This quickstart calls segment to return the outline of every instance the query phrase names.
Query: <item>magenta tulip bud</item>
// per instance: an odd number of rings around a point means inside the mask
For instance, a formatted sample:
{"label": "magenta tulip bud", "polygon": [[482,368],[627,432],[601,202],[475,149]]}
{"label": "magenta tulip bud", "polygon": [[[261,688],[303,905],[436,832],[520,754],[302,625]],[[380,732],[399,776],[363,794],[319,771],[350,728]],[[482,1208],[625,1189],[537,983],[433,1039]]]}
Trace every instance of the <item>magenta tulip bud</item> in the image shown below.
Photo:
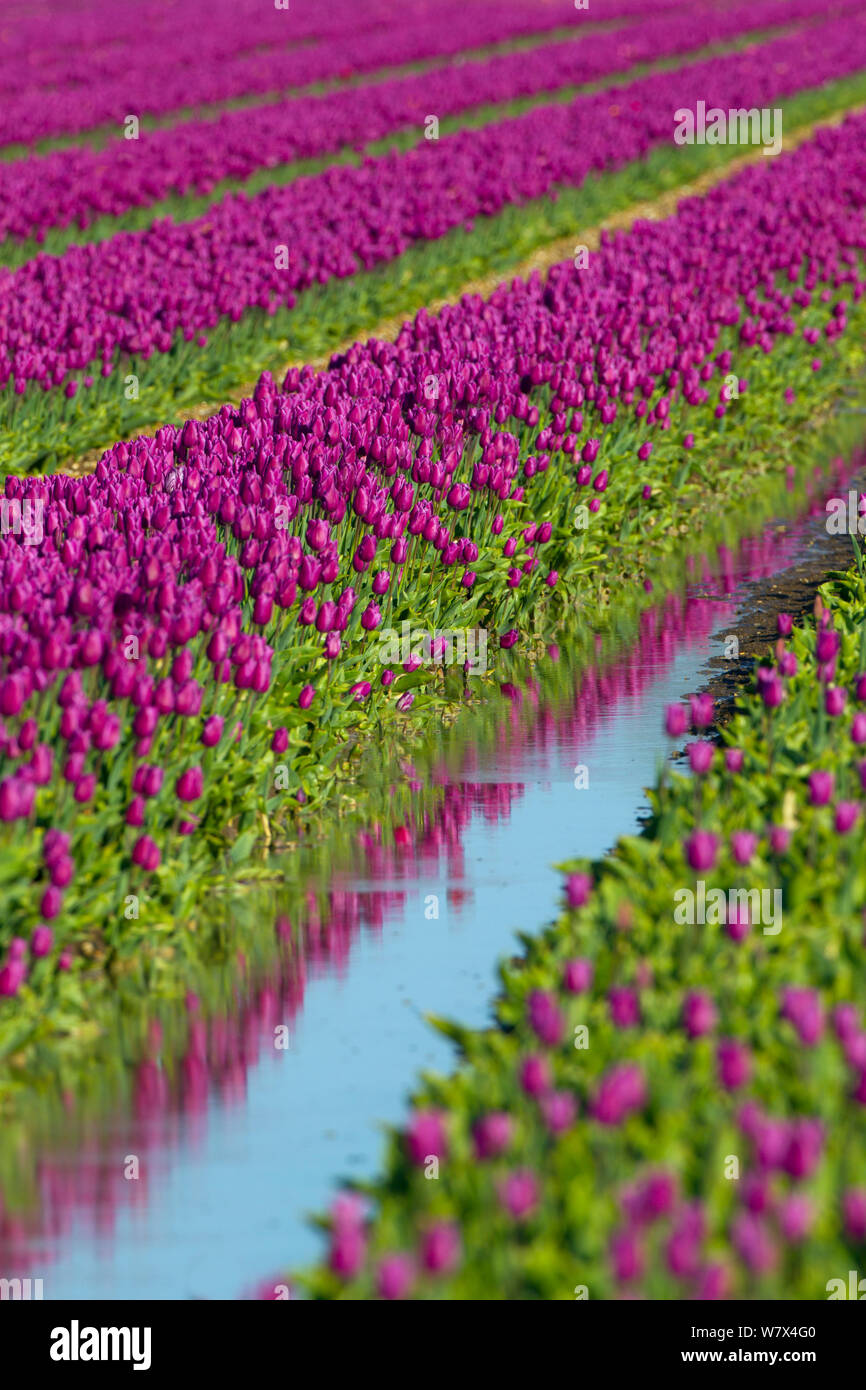
{"label": "magenta tulip bud", "polygon": [[711,726],[714,719],[714,704],[711,696],[706,692],[689,698],[691,722],[696,729],[703,729]]}
{"label": "magenta tulip bud", "polygon": [[360,1228],[352,1226],[335,1229],[332,1235],[329,1257],[329,1268],[340,1278],[348,1280],[356,1276],[362,1268],[366,1251],[366,1243],[363,1232]]}
{"label": "magenta tulip bud", "polygon": [[766,708],[770,709],[777,708],[785,698],[785,690],[781,679],[777,672],[771,668],[765,667],[759,667],[757,673],[757,680],[758,692]]}
{"label": "magenta tulip bud", "polygon": [[66,888],[74,876],[74,862],[68,855],[63,857],[53,860],[48,867],[51,881],[53,885],[59,888]]}
{"label": "magenta tulip bud", "polygon": [[460,1252],[460,1240],[458,1228],[454,1223],[440,1222],[423,1234],[421,1245],[421,1264],[431,1274],[441,1274],[451,1272],[457,1265]]}
{"label": "magenta tulip bud", "polygon": [[0,971],[0,997],[14,997],[17,993],[27,974],[26,965],[22,960],[8,962]]}
{"label": "magenta tulip bud", "polygon": [[552,1083],[552,1076],[549,1063],[544,1056],[528,1056],[522,1064],[519,1077],[521,1088],[527,1095],[537,1098],[548,1092]]}
{"label": "magenta tulip bud", "polygon": [[819,997],[815,991],[809,989],[789,987],[783,991],[781,1013],[783,1018],[791,1022],[796,1029],[804,1046],[815,1046],[822,1036],[824,1029],[824,1014]]}
{"label": "magenta tulip bud", "polygon": [[851,731],[851,738],[857,745],[866,743],[866,713],[858,712],[853,721]]}
{"label": "magenta tulip bud", "polygon": [[732,1090],[741,1088],[748,1080],[751,1073],[751,1065],[748,1050],[734,1039],[721,1039],[718,1044],[716,1055],[719,1078],[725,1089]]}
{"label": "magenta tulip bud", "polygon": [[810,804],[815,807],[825,806],[830,800],[833,794],[835,778],[833,772],[819,770],[812,773],[808,778]]}
{"label": "magenta tulip bud", "polygon": [[638,997],[636,991],[628,987],[621,986],[611,988],[608,995],[608,1001],[611,1019],[616,1028],[626,1028],[636,1026],[640,1021],[640,1009]]}
{"label": "magenta tulip bud", "polygon": [[298,707],[304,710],[308,709],[312,704],[315,694],[315,690],[313,686],[308,684],[302,688],[298,697]]}
{"label": "magenta tulip bud", "polygon": [[150,872],[157,868],[161,858],[159,848],[151,838],[145,835],[137,840],[132,851],[132,862]]}
{"label": "magenta tulip bud", "polygon": [[578,994],[588,991],[591,987],[593,978],[593,966],[590,960],[579,958],[566,962],[563,974],[563,981],[564,987],[569,993]]}
{"label": "magenta tulip bud", "polygon": [[684,841],[684,851],[690,867],[697,872],[705,872],[714,869],[718,852],[718,839],[713,833],[703,830],[697,830]]}
{"label": "magenta tulip bud", "polygon": [[681,705],[671,704],[666,707],[665,714],[665,729],[668,736],[674,738],[682,736],[686,731],[688,723],[685,709]]}
{"label": "magenta tulip bud", "polygon": [[523,1169],[509,1175],[499,1187],[500,1202],[509,1215],[518,1220],[528,1217],[536,1207],[539,1197],[538,1183],[532,1171]]}
{"label": "magenta tulip bud", "polygon": [[825,664],[833,660],[837,656],[840,645],[840,639],[839,634],[831,629],[825,628],[819,631],[816,641],[816,653],[817,659],[821,664]]}
{"label": "magenta tulip bud", "polygon": [[552,994],[541,990],[532,990],[527,1001],[527,1017],[533,1031],[540,1042],[549,1047],[556,1047],[560,1042],[564,1034],[565,1022]]}
{"label": "magenta tulip bud", "polygon": [[844,1194],[842,1203],[843,1217],[846,1233],[852,1241],[858,1242],[866,1240],[866,1188],[851,1188]]}
{"label": "magenta tulip bud", "polygon": [[567,904],[570,908],[577,909],[585,905],[592,891],[592,880],[588,875],[578,873],[568,875],[565,886]]}
{"label": "magenta tulip bud", "polygon": [[744,866],[750,863],[757,846],[758,838],[755,834],[745,831],[736,831],[731,834],[730,840],[733,857],[738,864]]}
{"label": "magenta tulip bud", "polygon": [[798,670],[798,662],[796,657],[792,652],[786,651],[779,656],[778,668],[781,675],[789,679],[796,675]]}
{"label": "magenta tulip bud", "polygon": [[473,1127],[473,1133],[476,1156],[483,1160],[496,1157],[505,1152],[511,1141],[513,1127],[511,1118],[506,1112],[491,1112],[477,1121]]}
{"label": "magenta tulip bud", "polygon": [[260,593],[256,598],[254,606],[253,617],[253,622],[259,626],[263,626],[270,622],[273,614],[273,599],[270,594]]}
{"label": "magenta tulip bud", "polygon": [[66,856],[70,846],[70,836],[64,832],[51,828],[45,832],[42,847],[42,856],[45,863],[49,866],[58,859]]}
{"label": "magenta tulip bud", "polygon": [[752,927],[748,910],[740,906],[735,906],[729,909],[725,926],[726,933],[730,939],[737,943],[743,942]]}
{"label": "magenta tulip bud", "polygon": [[825,692],[825,710],[830,717],[837,717],[843,713],[847,698],[847,693],[845,689],[841,687],[829,686]]}
{"label": "magenta tulip bud", "polygon": [[447,1138],[444,1125],[444,1117],[437,1111],[417,1111],[407,1129],[405,1139],[409,1159],[418,1166],[424,1166],[430,1157],[444,1158],[448,1151]]}
{"label": "magenta tulip bud", "polygon": [[591,464],[595,462],[599,453],[600,443],[599,439],[591,438],[586,441],[581,451],[581,458],[584,463]]}
{"label": "magenta tulip bud", "polygon": [[725,765],[727,770],[733,774],[737,774],[742,770],[744,759],[744,755],[742,750],[734,748],[727,748],[725,751]]}
{"label": "magenta tulip bud", "polygon": [[860,808],[857,802],[841,801],[836,808],[834,822],[836,833],[841,834],[848,834],[858,820]]}
{"label": "magenta tulip bud", "polygon": [[768,839],[771,850],[774,855],[781,856],[787,854],[791,839],[791,831],[784,827],[778,826],[771,826],[768,831]]}
{"label": "magenta tulip bud", "polygon": [[63,902],[63,894],[61,890],[53,885],[49,885],[43,894],[40,905],[40,915],[48,921],[55,919],[61,911]]}
{"label": "magenta tulip bud", "polygon": [[361,616],[361,625],[364,630],[371,631],[378,627],[381,621],[381,611],[378,605],[371,602],[364,611]]}
{"label": "magenta tulip bud", "polygon": [[568,1092],[560,1091],[551,1093],[541,1098],[540,1105],[542,1117],[549,1131],[555,1135],[563,1133],[573,1126],[577,1116],[578,1107],[574,1096]]}
{"label": "magenta tulip bud", "polygon": [[145,802],[142,796],[135,796],[129,806],[126,813],[126,824],[133,827],[140,827],[144,824],[145,814]]}
{"label": "magenta tulip bud", "polygon": [[404,1299],[412,1287],[414,1275],[412,1265],[408,1257],[401,1255],[390,1255],[381,1260],[377,1269],[376,1286],[380,1297],[391,1301]]}
{"label": "magenta tulip bud", "polygon": [[704,775],[709,769],[713,760],[714,750],[712,744],[705,741],[698,741],[688,745],[687,750],[690,767],[693,773],[697,775]]}
{"label": "magenta tulip bud", "polygon": [[176,794],[181,801],[194,801],[201,797],[203,790],[203,775],[201,767],[197,766],[184,772],[178,779],[176,785]]}
{"label": "magenta tulip bud", "polygon": [[714,1003],[707,994],[699,992],[691,992],[685,999],[683,1009],[683,1023],[688,1036],[693,1039],[704,1035],[714,1029],[717,1019],[717,1013]]}
{"label": "magenta tulip bud", "polygon": [[214,715],[206,719],[203,728],[201,736],[201,743],[206,747],[214,747],[221,741],[224,725],[224,721],[222,716]]}
{"label": "magenta tulip bud", "polygon": [[789,1243],[799,1243],[806,1237],[812,1225],[813,1219],[812,1205],[806,1196],[801,1194],[791,1194],[783,1200],[779,1214],[779,1224],[784,1239]]}
{"label": "magenta tulip bud", "polygon": [[30,947],[32,955],[37,958],[45,957],[51,952],[53,945],[53,933],[50,927],[43,925],[39,925],[34,929],[31,939]]}
{"label": "magenta tulip bud", "polygon": [[779,635],[785,638],[789,637],[793,629],[793,620],[792,615],[785,613],[780,613],[777,617],[777,628]]}

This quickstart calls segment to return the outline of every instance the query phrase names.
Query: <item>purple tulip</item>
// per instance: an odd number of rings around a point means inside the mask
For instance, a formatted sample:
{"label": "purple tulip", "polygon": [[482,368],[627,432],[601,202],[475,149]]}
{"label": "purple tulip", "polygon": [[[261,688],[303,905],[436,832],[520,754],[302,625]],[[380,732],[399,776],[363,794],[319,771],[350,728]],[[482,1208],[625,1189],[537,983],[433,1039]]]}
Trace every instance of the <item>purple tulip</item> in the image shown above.
{"label": "purple tulip", "polygon": [[573,959],[566,963],[563,973],[563,986],[569,993],[578,994],[588,991],[591,987],[593,978],[593,965],[588,959]]}
{"label": "purple tulip", "polygon": [[534,1174],[526,1168],[510,1174],[499,1186],[499,1196],[501,1204],[509,1215],[516,1220],[521,1220],[531,1215],[539,1202],[539,1187]]}
{"label": "purple tulip", "polygon": [[858,803],[849,801],[841,801],[837,806],[835,811],[834,822],[836,833],[841,835],[849,833],[859,818],[860,808]]}
{"label": "purple tulip", "polygon": [[746,831],[733,831],[730,838],[732,854],[737,864],[744,866],[750,863],[757,847],[758,837],[754,833]]}
{"label": "purple tulip", "polygon": [[825,770],[817,770],[810,775],[808,780],[810,804],[815,807],[820,807],[828,804],[833,794],[835,781],[833,773]]}
{"label": "purple tulip", "polygon": [[549,1063],[544,1056],[528,1056],[522,1064],[519,1077],[521,1088],[527,1095],[537,1098],[545,1094],[550,1088],[552,1084],[552,1075]]}
{"label": "purple tulip", "polygon": [[740,1089],[749,1079],[751,1068],[748,1050],[734,1039],[721,1039],[717,1046],[716,1055],[719,1078],[722,1085],[728,1090]]}
{"label": "purple tulip", "polygon": [[411,1162],[422,1167],[430,1157],[445,1158],[448,1148],[443,1115],[434,1111],[416,1111],[406,1132],[406,1146]]}
{"label": "purple tulip", "polygon": [[719,844],[717,836],[711,832],[703,830],[698,830],[686,839],[683,846],[685,855],[690,866],[695,872],[704,872],[711,871],[715,866],[718,854]]}
{"label": "purple tulip", "polygon": [[30,949],[33,956],[39,958],[47,956],[53,948],[53,933],[50,927],[41,924],[34,929],[31,939]]}
{"label": "purple tulip", "polygon": [[685,999],[683,1009],[683,1023],[688,1036],[693,1039],[712,1031],[717,1021],[717,1012],[712,1000],[707,994],[699,992],[691,992]]}
{"label": "purple tulip", "polygon": [[589,899],[592,889],[592,879],[587,875],[578,873],[568,875],[565,886],[566,890],[566,898],[569,908],[578,909],[584,906]]}
{"label": "purple tulip", "polygon": [[160,852],[158,847],[150,837],[144,835],[137,840],[132,850],[132,861],[147,872],[151,872],[159,866],[160,860]]}
{"label": "purple tulip", "polygon": [[203,728],[201,736],[201,743],[206,747],[213,747],[219,744],[222,737],[224,725],[223,717],[218,715],[213,715],[206,719]]}
{"label": "purple tulip", "polygon": [[694,775],[704,775],[709,769],[713,760],[714,750],[712,745],[705,741],[699,741],[688,744],[687,750],[690,767]]}
{"label": "purple tulip", "polygon": [[10,961],[0,969],[0,997],[15,997],[26,977],[27,972],[25,963],[21,961]]}
{"label": "purple tulip", "polygon": [[460,1250],[460,1241],[459,1230],[455,1223],[440,1221],[427,1230],[422,1237],[420,1255],[422,1267],[432,1274],[443,1274],[452,1272],[459,1262]]}
{"label": "purple tulip", "polygon": [[512,1120],[506,1112],[489,1112],[473,1125],[473,1134],[477,1158],[484,1160],[497,1157],[507,1150],[512,1138]]}
{"label": "purple tulip", "polygon": [[672,738],[678,738],[684,734],[688,726],[688,719],[685,709],[680,705],[673,704],[667,706],[665,712],[665,729],[668,736]]}
{"label": "purple tulip", "polygon": [[385,1256],[379,1263],[376,1276],[376,1285],[379,1296],[388,1300],[400,1300],[405,1298],[411,1289],[414,1278],[413,1267],[408,1257],[398,1254]]}
{"label": "purple tulip", "polygon": [[530,993],[527,1003],[527,1014],[530,1025],[537,1038],[546,1046],[555,1047],[561,1042],[564,1032],[565,1023],[552,994],[541,990],[535,990]]}
{"label": "purple tulip", "polygon": [[203,775],[201,767],[196,766],[182,773],[176,784],[176,795],[182,801],[189,802],[199,799],[203,793]]}

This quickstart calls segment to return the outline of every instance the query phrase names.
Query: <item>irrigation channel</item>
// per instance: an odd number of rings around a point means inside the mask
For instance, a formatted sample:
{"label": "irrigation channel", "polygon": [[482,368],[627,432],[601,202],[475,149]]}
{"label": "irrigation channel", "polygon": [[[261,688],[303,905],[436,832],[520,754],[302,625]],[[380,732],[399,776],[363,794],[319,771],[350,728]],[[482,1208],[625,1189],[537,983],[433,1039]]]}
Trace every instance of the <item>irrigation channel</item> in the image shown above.
{"label": "irrigation channel", "polygon": [[[406,771],[420,804],[414,822],[374,828],[346,843],[295,852],[287,872],[307,890],[305,929],[277,915],[272,895],[251,887],[248,907],[296,944],[236,994],[236,1008],[205,1022],[192,1013],[182,1054],[170,1070],[145,1056],[131,1066],[125,1100],[74,1133],[20,1148],[17,1161],[29,1168],[14,1202],[0,1194],[0,1276],[41,1278],[44,1298],[237,1298],[277,1272],[305,1264],[319,1253],[320,1237],[307,1218],[328,1205],[340,1180],[375,1173],[382,1153],[382,1123],[400,1123],[418,1069],[448,1070],[454,1063],[453,1045],[424,1018],[430,1014],[484,1027],[496,989],[497,959],[519,949],[515,931],[533,932],[556,913],[562,879],[553,866],[576,855],[597,857],[637,826],[646,807],[644,791],[671,750],[662,730],[664,705],[710,685],[723,700],[773,637],[776,612],[803,608],[827,570],[850,563],[851,543],[828,538],[822,497],[808,515],[787,526],[778,522],[718,561],[644,617],[637,640],[610,664],[569,679],[564,654],[548,653],[559,669],[553,697],[536,677],[504,688],[482,739],[455,726],[435,775],[437,799],[424,809],[425,787]],[[724,656],[733,634],[740,641],[740,661]]]}

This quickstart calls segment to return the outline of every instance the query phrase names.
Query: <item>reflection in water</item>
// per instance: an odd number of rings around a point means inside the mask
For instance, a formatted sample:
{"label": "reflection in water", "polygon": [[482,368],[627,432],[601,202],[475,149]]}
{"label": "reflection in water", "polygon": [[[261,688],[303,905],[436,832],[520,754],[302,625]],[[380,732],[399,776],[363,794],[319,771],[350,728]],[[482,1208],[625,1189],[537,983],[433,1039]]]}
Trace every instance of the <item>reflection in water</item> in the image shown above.
{"label": "reflection in water", "polygon": [[[394,812],[362,830],[300,849],[287,864],[285,888],[249,889],[214,909],[226,913],[229,939],[256,940],[254,953],[231,952],[211,997],[187,997],[184,1007],[149,1023],[142,1043],[118,1042],[118,1084],[111,1108],[66,1094],[61,1124],[46,1128],[40,1143],[17,1136],[0,1200],[0,1277],[43,1277],[46,1297],[233,1297],[265,1273],[313,1258],[319,1247],[304,1215],[327,1204],[336,1181],[375,1168],[382,1143],[377,1121],[399,1122],[408,1086],[420,1066],[447,1068],[454,1054],[422,1018],[429,1011],[483,1024],[495,985],[494,961],[512,947],[516,927],[532,930],[555,912],[559,887],[552,860],[600,853],[636,826],[644,787],[667,751],[660,716],[664,704],[699,686],[698,671],[713,651],[711,639],[727,632],[749,581],[777,573],[802,550],[809,526],[747,542],[736,557],[723,549],[715,571],[643,615],[635,644],[614,662],[575,674],[554,647],[532,676],[502,685],[502,698],[461,720],[457,733],[441,730],[433,745],[395,770]],[[574,790],[577,763],[589,770],[590,790]]]}

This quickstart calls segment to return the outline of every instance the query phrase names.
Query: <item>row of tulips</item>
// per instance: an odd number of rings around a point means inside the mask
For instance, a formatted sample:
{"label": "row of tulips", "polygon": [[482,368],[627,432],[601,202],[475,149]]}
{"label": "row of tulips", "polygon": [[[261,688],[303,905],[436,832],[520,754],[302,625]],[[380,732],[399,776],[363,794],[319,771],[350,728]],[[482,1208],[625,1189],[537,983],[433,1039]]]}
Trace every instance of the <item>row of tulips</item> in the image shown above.
{"label": "row of tulips", "polygon": [[[1,87],[0,146],[72,135],[108,124],[118,127],[129,112],[158,115],[363,74],[398,65],[415,64],[514,39],[625,17],[642,18],[640,0],[600,0],[595,14],[559,0],[528,4],[527,0],[489,0],[468,6],[455,1],[410,7],[398,0],[378,0],[360,10],[351,0],[334,0],[325,7],[308,0],[294,0],[284,9],[255,0],[215,0],[134,6],[124,23],[114,12],[66,13],[67,7],[51,0],[51,28],[27,6],[3,32],[10,62]],[[659,0],[655,9],[681,9],[683,0]]]}
{"label": "row of tulips", "polygon": [[[291,363],[324,362],[339,348],[366,335],[387,320],[405,318],[432,301],[455,300],[482,271],[490,281],[513,274],[532,253],[558,236],[573,239],[576,227],[596,226],[639,201],[683,186],[703,174],[720,175],[739,151],[737,145],[655,146],[646,157],[589,178],[579,188],[558,188],[556,196],[505,205],[499,213],[456,228],[436,241],[415,241],[398,257],[344,279],[332,279],[303,292],[292,309],[249,310],[237,319],[222,320],[213,331],[146,359],[133,357],[123,367],[135,376],[85,377],[83,391],[29,391],[22,397],[8,390],[0,395],[0,471],[57,469],[86,450],[98,453],[116,439],[156,429],[154,422],[184,419],[183,407],[197,407],[198,414],[249,393],[248,383],[269,369],[280,379],[285,373],[291,333]],[[799,93],[781,103],[786,130],[809,128],[866,101],[866,74],[861,72]]]}
{"label": "row of tulips", "polygon": [[[720,740],[713,738],[714,702],[705,695],[667,710],[666,727],[675,747],[690,730],[689,774],[663,772],[651,794],[652,818],[642,835],[623,839],[605,861],[566,865],[564,914],[519,960],[502,966],[497,1029],[476,1031],[440,1024],[461,1048],[462,1064],[451,1079],[427,1078],[405,1129],[391,1138],[385,1177],[337,1200],[330,1217],[328,1258],[301,1282],[321,1298],[756,1298],[819,1299],[834,1296],[866,1254],[866,1026],[861,984],[866,946],[866,866],[862,855],[866,757],[866,573],[859,567],[823,588],[813,621],[796,629],[789,614],[778,614],[779,641]],[[685,890],[698,897],[723,904],[688,921],[676,911]],[[783,908],[768,928],[760,893],[780,893]]]}
{"label": "row of tulips", "polygon": [[[275,168],[367,145],[400,131],[414,129],[416,141],[429,112],[440,120],[474,108],[507,103],[598,80],[641,64],[652,63],[775,25],[820,17],[826,12],[817,0],[765,0],[723,11],[688,10],[655,16],[638,26],[604,31],[571,41],[544,44],[529,52],[508,53],[361,86],[226,112],[217,117],[149,132],[136,142],[119,137],[97,149],[81,147],[0,163],[0,243],[7,237],[44,243],[48,229],[74,227],[80,235],[97,218],[122,214],[169,197],[210,195],[222,181],[243,182],[258,170],[271,179]],[[862,0],[849,0],[843,9],[862,10]]]}
{"label": "row of tulips", "polygon": [[[790,156],[749,171],[665,223],[610,240],[584,273],[567,266],[433,318],[424,313],[392,344],[357,346],[326,373],[291,372],[280,394],[266,377],[242,407],[112,449],[89,478],[7,479],[0,556],[2,915],[4,1008],[30,1015],[74,961],[69,949],[86,934],[108,976],[135,966],[136,951],[166,910],[181,922],[200,898],[206,870],[228,850],[233,864],[307,800],[326,801],[355,743],[389,723],[441,708],[442,695],[422,693],[438,672],[415,655],[385,658],[380,630],[486,628],[492,650],[509,649],[580,602],[601,625],[612,592],[628,598],[683,540],[676,529],[688,520],[698,548],[713,508],[760,502],[788,463],[792,484],[806,467],[805,431],[783,451],[777,424],[803,425],[837,399],[861,355],[863,208],[866,196],[863,120],[852,120]],[[450,670],[447,697],[485,684],[459,670]]]}
{"label": "row of tulips", "polygon": [[365,162],[360,168],[340,166],[256,196],[231,195],[199,220],[180,225],[160,224],[140,233],[122,233],[97,245],[70,248],[59,259],[41,255],[14,271],[0,271],[0,387],[15,393],[62,388],[71,397],[97,373],[111,376],[124,353],[147,358],[172,350],[177,338],[200,343],[223,318],[237,320],[254,306],[268,314],[294,306],[299,292],[393,259],[417,240],[435,240],[463,222],[547,194],[558,185],[579,186],[594,169],[621,166],[672,138],[672,112],[705,100],[726,109],[770,106],[783,94],[866,67],[866,16],[831,21],[813,30],[817,53],[807,69],[801,64],[802,37],[786,36],[744,52],[643,79],[618,89],[614,107],[605,93],[580,97],[569,105],[534,109],[521,116]]}

